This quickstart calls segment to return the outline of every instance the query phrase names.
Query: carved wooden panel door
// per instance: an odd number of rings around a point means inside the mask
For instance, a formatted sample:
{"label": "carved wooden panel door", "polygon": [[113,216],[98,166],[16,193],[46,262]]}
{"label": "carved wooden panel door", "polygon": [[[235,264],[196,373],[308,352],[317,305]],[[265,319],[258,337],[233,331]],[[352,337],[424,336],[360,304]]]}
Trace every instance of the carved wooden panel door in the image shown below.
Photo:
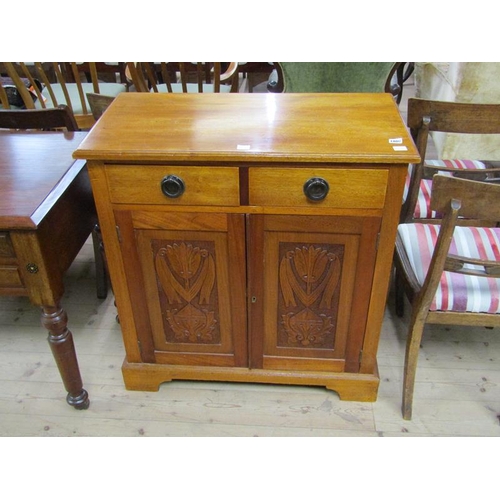
{"label": "carved wooden panel door", "polygon": [[134,303],[136,323],[143,323],[143,328],[138,332],[144,359],[148,362],[172,364],[214,366],[247,366],[246,282],[245,233],[244,215],[234,214],[187,213],[163,213],[139,211],[115,213],[122,234],[124,255],[130,265],[140,267],[135,273],[135,283],[129,283],[129,288],[142,289],[139,281],[143,282],[142,294],[137,293]]}
{"label": "carved wooden panel door", "polygon": [[358,371],[370,295],[375,260],[377,236],[380,226],[380,218],[311,216],[250,215],[248,244],[251,309],[249,316],[251,345],[251,368],[314,371]]}

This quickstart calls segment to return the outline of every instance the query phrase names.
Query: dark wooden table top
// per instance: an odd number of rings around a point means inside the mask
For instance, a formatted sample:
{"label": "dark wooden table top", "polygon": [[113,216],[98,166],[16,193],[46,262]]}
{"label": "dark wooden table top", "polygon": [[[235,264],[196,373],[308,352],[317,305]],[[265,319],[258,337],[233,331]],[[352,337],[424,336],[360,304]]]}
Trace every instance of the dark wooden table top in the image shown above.
{"label": "dark wooden table top", "polygon": [[85,162],[73,160],[72,154],[87,134],[86,132],[24,132],[0,131],[0,230],[19,229],[36,229],[55,202],[84,166]]}

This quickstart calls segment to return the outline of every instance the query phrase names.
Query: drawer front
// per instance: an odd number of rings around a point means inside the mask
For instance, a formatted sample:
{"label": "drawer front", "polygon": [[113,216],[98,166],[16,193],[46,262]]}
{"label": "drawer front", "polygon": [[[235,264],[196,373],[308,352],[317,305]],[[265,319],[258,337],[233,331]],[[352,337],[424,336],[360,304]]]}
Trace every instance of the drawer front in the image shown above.
{"label": "drawer front", "polygon": [[7,258],[11,258],[15,257],[15,253],[10,240],[9,233],[5,232],[0,232],[0,257]]}
{"label": "drawer front", "polygon": [[[230,167],[187,167],[165,166],[116,166],[106,166],[110,196],[112,203],[129,204],[156,204],[201,206],[205,205],[226,206],[238,206],[240,202],[238,169]],[[179,187],[183,185],[184,189]]]}
{"label": "drawer front", "polygon": [[[299,168],[284,169],[280,168],[249,168],[249,199],[250,205],[340,208],[372,208],[379,209],[384,206],[389,172],[385,169],[370,169],[336,168],[329,169]],[[321,200],[313,201],[307,197],[303,189],[310,180],[309,189],[312,196],[321,196],[326,185],[328,186],[326,196]]]}
{"label": "drawer front", "polygon": [[18,271],[18,268],[14,266],[7,266],[3,265],[5,266],[0,266],[0,288],[23,288],[24,286]]}

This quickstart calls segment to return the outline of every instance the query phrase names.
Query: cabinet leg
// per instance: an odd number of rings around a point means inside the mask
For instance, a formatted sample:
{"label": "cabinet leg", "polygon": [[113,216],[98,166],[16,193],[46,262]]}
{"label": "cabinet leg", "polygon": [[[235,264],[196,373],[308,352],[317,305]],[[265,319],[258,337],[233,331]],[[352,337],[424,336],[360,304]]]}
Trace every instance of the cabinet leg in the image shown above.
{"label": "cabinet leg", "polygon": [[67,403],[77,409],[87,409],[90,403],[87,392],[83,387],[74,345],[72,334],[67,327],[67,313],[59,306],[54,307],[44,306],[42,309],[42,324],[49,332],[48,341],[55,359],[65,387],[68,393],[67,398]]}
{"label": "cabinet leg", "polygon": [[355,382],[343,381],[336,381],[325,384],[327,389],[337,392],[340,400],[347,401],[375,402],[377,399],[379,383],[378,379],[374,378],[373,380]]}

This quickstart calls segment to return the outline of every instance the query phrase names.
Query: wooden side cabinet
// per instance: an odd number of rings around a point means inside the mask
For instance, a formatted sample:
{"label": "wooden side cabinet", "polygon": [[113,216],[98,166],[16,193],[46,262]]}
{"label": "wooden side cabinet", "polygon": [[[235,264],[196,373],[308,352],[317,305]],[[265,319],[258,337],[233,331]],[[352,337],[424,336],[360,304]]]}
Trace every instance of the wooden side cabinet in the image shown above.
{"label": "wooden side cabinet", "polygon": [[321,385],[338,392],[342,399],[375,401],[379,382],[376,354],[385,305],[395,237],[407,165],[419,158],[391,97],[384,94],[333,94],[159,95],[127,94],[117,98],[75,153],[75,158],[87,158],[127,354],[122,370],[127,389],[156,390],[162,382],[179,379]]}

